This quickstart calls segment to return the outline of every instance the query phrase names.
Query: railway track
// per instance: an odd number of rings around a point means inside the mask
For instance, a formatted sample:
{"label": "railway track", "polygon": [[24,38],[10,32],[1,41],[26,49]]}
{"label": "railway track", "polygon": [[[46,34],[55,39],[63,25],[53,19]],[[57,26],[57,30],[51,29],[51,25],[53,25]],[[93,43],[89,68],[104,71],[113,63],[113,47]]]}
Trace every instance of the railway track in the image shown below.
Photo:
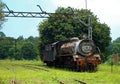
{"label": "railway track", "polygon": [[74,81],[76,81],[80,83],[81,84],[88,84],[80,80],[74,79]]}
{"label": "railway track", "polygon": [[39,66],[35,65],[37,66],[27,65],[22,66],[27,69],[30,69],[36,71],[40,70],[48,72],[50,72],[50,70],[45,67],[41,66]]}
{"label": "railway track", "polygon": [[[25,64],[27,65],[21,64],[12,64],[9,66],[4,66],[5,69],[10,71],[11,72],[15,73],[16,75],[16,71],[17,72],[15,67],[18,66],[19,68],[19,66],[29,70],[38,71],[39,72],[40,70],[40,72],[44,71],[48,73],[53,74],[53,76],[49,79],[53,79],[54,82],[57,82],[57,84],[74,84],[72,83],[79,84],[88,84],[83,81],[76,79],[66,79],[62,78],[64,79],[60,78],[61,79],[54,77],[56,78],[51,78],[56,75],[54,73],[56,72],[52,71],[53,70],[48,67],[44,65],[41,65],[37,64],[39,65],[35,64],[37,65],[31,64]],[[12,67],[12,68],[11,69],[11,67]],[[17,80],[17,82],[18,82],[18,81]],[[46,83],[45,82],[45,84],[46,84]]]}

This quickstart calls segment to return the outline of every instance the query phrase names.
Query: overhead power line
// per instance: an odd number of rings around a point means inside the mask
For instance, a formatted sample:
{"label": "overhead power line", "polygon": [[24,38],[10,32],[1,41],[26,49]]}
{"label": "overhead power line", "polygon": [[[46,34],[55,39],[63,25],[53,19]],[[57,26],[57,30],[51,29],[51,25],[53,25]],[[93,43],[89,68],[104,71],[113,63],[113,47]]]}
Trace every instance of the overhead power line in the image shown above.
{"label": "overhead power line", "polygon": [[[49,13],[45,11],[43,11],[41,7],[40,6],[41,5],[37,5],[38,8],[39,6],[40,11],[41,12],[16,12],[12,10],[9,9],[7,5],[6,6],[6,7],[8,11],[3,11],[3,12],[6,18],[7,17],[17,17],[30,18],[47,18],[52,17],[53,18],[61,16],[65,16],[63,15],[68,16],[72,17],[70,16],[72,16],[79,20],[79,22],[88,27],[88,38],[91,39],[92,39],[92,33],[91,20],[91,16],[89,15],[88,19],[88,23],[86,23],[80,19],[79,15],[75,13],[71,7],[67,7],[72,11],[72,14],[70,13]],[[87,3],[86,5],[86,11],[87,9]],[[54,16],[52,15],[54,14]],[[85,17],[84,15],[83,17]]]}
{"label": "overhead power line", "polygon": [[43,11],[41,7],[39,6],[41,5],[36,5],[39,7],[40,11],[41,12],[17,12],[9,9],[7,5],[6,6],[6,7],[8,11],[3,11],[3,12],[6,18],[7,17],[18,17],[31,18],[47,18],[52,16],[50,15],[54,14],[56,15],[51,17],[59,17],[57,16],[62,15],[68,16],[73,14],[63,13],[49,13],[45,11]]}

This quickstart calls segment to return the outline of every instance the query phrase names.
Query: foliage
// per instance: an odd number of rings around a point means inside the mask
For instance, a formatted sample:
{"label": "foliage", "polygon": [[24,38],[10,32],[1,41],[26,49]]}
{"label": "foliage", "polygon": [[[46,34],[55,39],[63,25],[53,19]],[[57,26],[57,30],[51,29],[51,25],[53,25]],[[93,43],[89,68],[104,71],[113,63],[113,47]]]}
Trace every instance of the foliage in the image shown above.
{"label": "foliage", "polygon": [[119,84],[120,82],[119,77],[120,79],[120,67],[115,65],[113,66],[113,70],[111,73],[111,66],[103,64],[98,67],[98,71],[96,72],[91,73],[87,72],[75,72],[64,69],[51,68],[47,67],[40,61],[28,61],[24,60],[20,61],[12,60],[0,60],[0,80],[2,83],[3,84],[11,84],[11,82],[12,80],[16,82],[16,84],[60,84],[60,81],[64,83],[65,84],[79,84],[79,82],[75,81],[75,79],[80,80],[88,84]]}
{"label": "foliage", "polygon": [[[51,14],[51,17],[43,21],[39,26],[40,41],[39,46],[40,53],[44,52],[41,50],[44,50],[44,46],[49,43],[50,43],[63,40],[67,40],[73,37],[77,37],[81,38],[84,34],[88,34],[88,27],[87,27],[81,23],[75,15],[69,16],[64,15],[60,15],[56,16],[54,13],[52,16]],[[110,33],[110,28],[106,25],[108,24],[102,23],[101,23],[97,20],[99,20],[96,15],[93,14],[90,10],[86,10],[82,9],[81,10],[77,9],[72,9],[74,10],[72,11],[70,8],[65,8],[59,7],[56,11],[56,13],[64,13],[73,14],[73,12],[74,11],[77,16],[78,17],[87,24],[88,24],[88,19],[89,15],[91,15],[92,21],[91,23],[93,28],[93,39],[96,45],[97,46],[99,47],[103,55],[104,53],[105,55],[106,49],[106,48],[109,44],[111,40]]]}
{"label": "foliage", "polygon": [[111,47],[112,45],[112,50],[113,54],[116,53],[118,53],[120,56],[120,37],[117,38],[117,39],[112,42]]}
{"label": "foliage", "polygon": [[37,54],[35,49],[32,43],[28,42],[26,42],[26,44],[25,42],[21,48],[21,52],[23,59],[27,59],[31,60],[36,58]]}
{"label": "foliage", "polygon": [[5,34],[2,32],[0,32],[0,37],[5,37]]}
{"label": "foliage", "polygon": [[31,41],[29,38],[31,38],[31,36],[27,38],[29,39],[24,39],[23,36],[19,36],[17,39],[10,37],[6,37],[2,31],[1,33],[2,35],[0,37],[0,59],[5,59],[9,58],[10,59],[14,59],[18,60],[25,59],[30,60],[35,59],[39,59],[38,51],[37,48],[37,44],[38,40],[37,38],[39,37],[34,37],[36,38],[32,37]]}
{"label": "foliage", "polygon": [[39,38],[37,37],[30,36],[25,40],[32,43],[36,45],[37,45]]}
{"label": "foliage", "polygon": [[113,56],[116,54],[118,54],[119,58],[118,56],[118,64],[120,64],[120,37],[119,37],[112,42],[110,44],[108,48],[110,51],[111,52],[107,59],[108,59],[107,62],[107,63],[111,64],[109,63],[113,62],[113,58],[114,60]]}
{"label": "foliage", "polygon": [[4,59],[9,57],[9,52],[10,54],[9,49],[13,46],[13,42],[12,39],[14,38],[6,37],[8,38],[2,37],[0,37],[0,59]]}
{"label": "foliage", "polygon": [[117,39],[112,42],[119,43],[120,43],[120,37],[117,38]]}

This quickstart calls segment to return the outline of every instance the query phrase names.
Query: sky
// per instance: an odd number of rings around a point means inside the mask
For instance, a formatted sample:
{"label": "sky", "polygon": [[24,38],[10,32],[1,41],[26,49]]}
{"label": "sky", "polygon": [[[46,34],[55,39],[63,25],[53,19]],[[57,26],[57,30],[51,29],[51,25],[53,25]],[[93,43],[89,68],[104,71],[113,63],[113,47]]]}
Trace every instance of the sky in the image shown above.
{"label": "sky", "polygon": [[[59,7],[70,7],[68,6],[79,9],[83,8],[84,9],[86,8],[85,3],[85,1],[87,1],[87,9],[90,9],[99,19],[101,23],[106,23],[111,29],[111,34],[112,40],[114,40],[119,37],[120,37],[120,17],[120,10],[119,12],[120,4],[120,0],[6,0],[2,0],[9,8],[10,9],[14,11],[25,11],[29,12],[32,11],[36,12],[40,12],[40,9],[35,5],[40,5],[44,11],[49,12],[55,12],[55,10]],[[7,36],[16,38],[20,36],[24,36],[22,37],[27,38],[30,36],[39,36],[38,27],[38,25],[45,19],[37,18],[14,18],[6,17],[7,21],[3,24],[3,27],[1,31],[3,31],[6,35]],[[6,10],[5,8],[4,10]]]}

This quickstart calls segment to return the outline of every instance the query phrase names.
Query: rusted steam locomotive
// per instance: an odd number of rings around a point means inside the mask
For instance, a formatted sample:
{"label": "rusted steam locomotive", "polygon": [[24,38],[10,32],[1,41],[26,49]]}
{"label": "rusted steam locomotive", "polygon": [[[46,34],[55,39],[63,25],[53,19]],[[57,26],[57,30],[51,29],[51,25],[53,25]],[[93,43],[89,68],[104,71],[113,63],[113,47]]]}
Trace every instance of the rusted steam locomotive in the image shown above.
{"label": "rusted steam locomotive", "polygon": [[101,63],[101,60],[99,52],[99,48],[95,46],[94,42],[92,42],[94,41],[86,38],[80,40],[76,37],[74,37],[69,40],[65,41],[60,41],[50,44],[46,45],[45,47],[44,54],[42,58],[43,61],[49,66],[53,66],[64,67],[75,70],[80,71],[95,71],[97,66],[97,65]]}

